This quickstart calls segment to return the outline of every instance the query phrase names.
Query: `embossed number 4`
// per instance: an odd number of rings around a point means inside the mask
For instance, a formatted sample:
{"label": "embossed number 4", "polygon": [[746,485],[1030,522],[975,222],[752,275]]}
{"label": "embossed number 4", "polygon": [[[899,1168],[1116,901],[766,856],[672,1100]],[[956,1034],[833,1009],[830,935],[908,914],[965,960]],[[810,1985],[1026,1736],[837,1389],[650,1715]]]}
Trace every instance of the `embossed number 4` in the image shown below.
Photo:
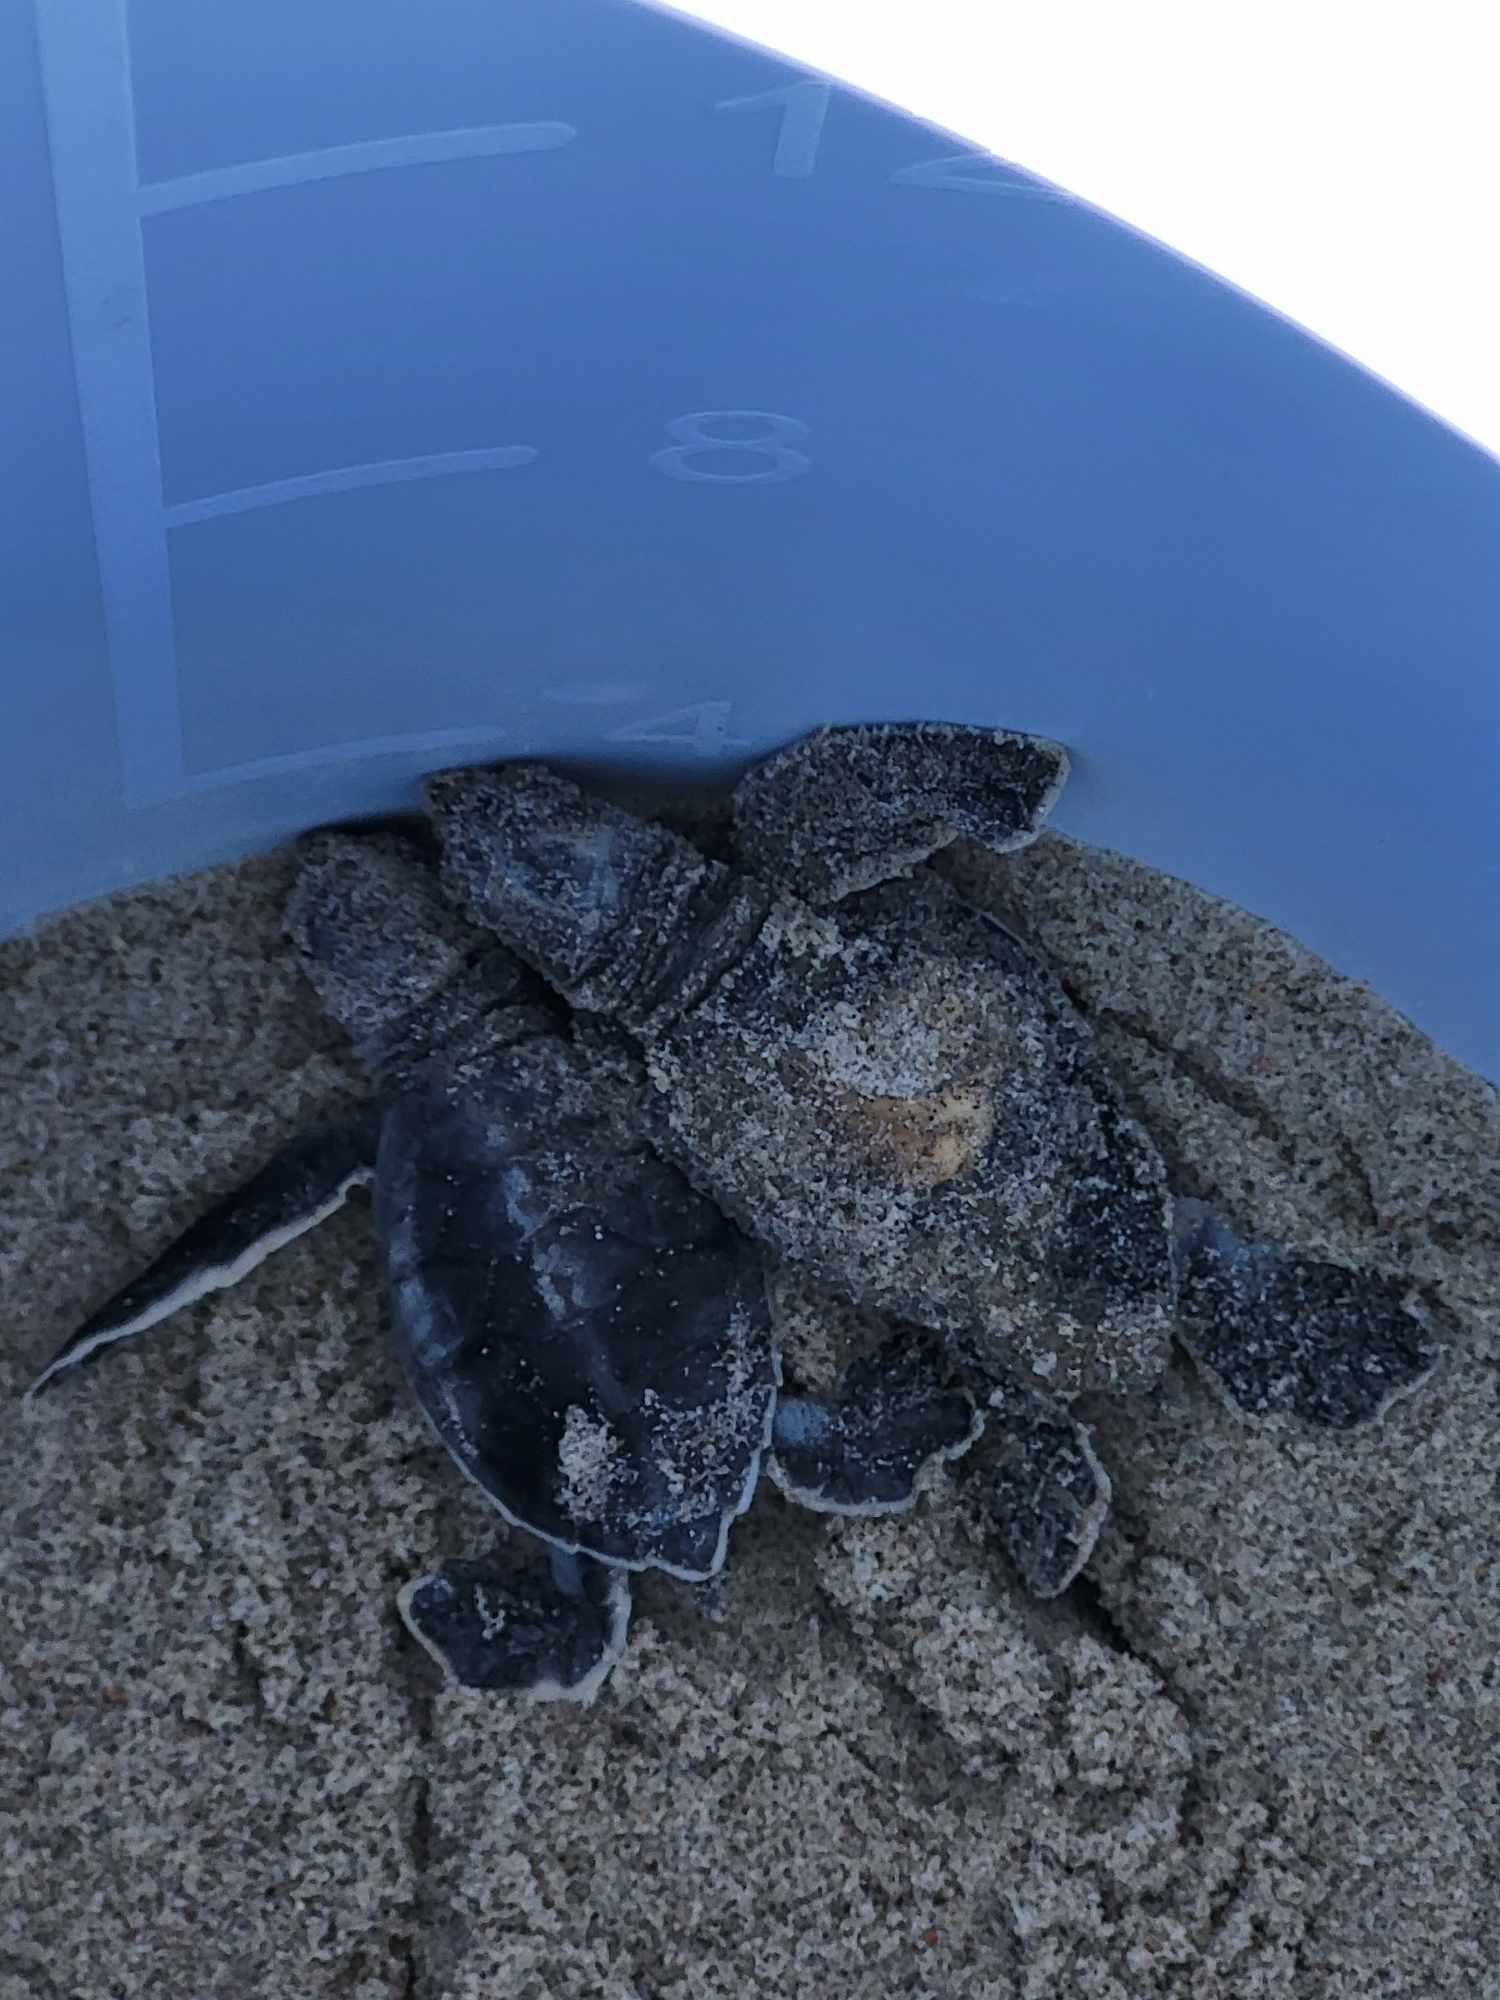
{"label": "embossed number 4", "polygon": [[705,757],[717,757],[727,749],[741,746],[747,739],[733,738],[728,733],[732,704],[726,700],[712,700],[692,704],[634,723],[607,731],[607,740],[622,742],[662,743],[688,748]]}

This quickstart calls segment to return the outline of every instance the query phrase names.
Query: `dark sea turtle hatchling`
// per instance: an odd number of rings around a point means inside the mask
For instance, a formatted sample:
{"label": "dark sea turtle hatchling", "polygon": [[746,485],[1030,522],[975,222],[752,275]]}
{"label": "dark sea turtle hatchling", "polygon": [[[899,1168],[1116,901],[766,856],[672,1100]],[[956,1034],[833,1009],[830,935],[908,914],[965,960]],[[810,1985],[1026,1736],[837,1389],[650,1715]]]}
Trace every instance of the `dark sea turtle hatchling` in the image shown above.
{"label": "dark sea turtle hatchling", "polygon": [[1202,1203],[1173,1198],[1158,1149],[1129,1113],[1086,1024],[1040,957],[919,864],[961,836],[1003,852],[1034,839],[1067,774],[1065,751],[1039,738],[942,723],[825,728],[753,768],[734,792],[728,864],[531,761],[437,773],[425,787],[451,897],[535,967],[573,1006],[613,1018],[642,1049],[653,1139],[722,1210],[792,1267],[880,1316],[937,1331],[993,1395],[991,1426],[1009,1451],[1008,1499],[1031,1512],[1006,1538],[1034,1591],[1061,1589],[1086,1557],[1108,1498],[1107,1482],[1064,1406],[1083,1389],[1139,1390],[1157,1379],[1174,1336],[1234,1407],[1339,1429],[1372,1420],[1430,1373],[1434,1352],[1401,1282],[1241,1238]]}
{"label": "dark sea turtle hatchling", "polygon": [[397,836],[309,836],[288,909],[288,930],[324,1006],[348,1031],[375,1093],[358,1115],[303,1135],[195,1224],[76,1332],[27,1394],[240,1276],[338,1208],[355,1185],[369,1181],[391,1296],[394,1344],[408,1382],[442,1444],[502,1514],[549,1545],[552,1566],[503,1576],[487,1564],[453,1561],[405,1586],[397,1600],[409,1629],[459,1683],[540,1697],[590,1698],[621,1653],[630,1608],[629,1571],[653,1567],[690,1580],[713,1577],[764,1468],[791,1497],[823,1510],[868,1514],[909,1505],[924,1465],[966,1450],[980,1427],[971,1401],[930,1375],[919,1342],[899,1339],[853,1361],[831,1399],[784,1393],[759,1250],[645,1140],[632,1073],[576,1041],[532,973],[450,907],[419,851]]}

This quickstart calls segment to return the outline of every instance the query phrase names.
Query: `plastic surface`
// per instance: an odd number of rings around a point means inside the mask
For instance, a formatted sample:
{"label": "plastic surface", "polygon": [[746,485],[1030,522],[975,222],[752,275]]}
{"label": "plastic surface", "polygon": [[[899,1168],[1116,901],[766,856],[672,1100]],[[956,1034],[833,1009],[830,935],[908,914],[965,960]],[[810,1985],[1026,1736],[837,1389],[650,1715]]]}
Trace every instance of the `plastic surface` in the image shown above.
{"label": "plastic surface", "polygon": [[624,0],[267,0],[231,10],[180,0],[45,0],[0,11],[5,531],[0,537],[7,719],[0,750],[5,925],[118,886],[242,853],[316,821],[410,804],[423,769],[517,752],[726,772],[822,720],[921,716],[1001,722],[1061,737],[1076,760],[1057,824],[1231,896],[1369,981],[1462,1059],[1500,1076],[1500,466],[1231,288],[1040,183],[774,56]]}

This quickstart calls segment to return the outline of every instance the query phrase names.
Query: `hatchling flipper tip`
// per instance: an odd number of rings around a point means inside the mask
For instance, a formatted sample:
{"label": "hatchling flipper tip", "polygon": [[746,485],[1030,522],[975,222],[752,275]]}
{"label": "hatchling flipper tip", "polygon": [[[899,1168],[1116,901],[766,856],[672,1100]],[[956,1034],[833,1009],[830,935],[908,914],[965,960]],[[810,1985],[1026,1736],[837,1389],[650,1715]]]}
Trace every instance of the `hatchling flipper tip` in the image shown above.
{"label": "hatchling flipper tip", "polygon": [[991,1518],[1005,1548],[1031,1595],[1044,1599],[1057,1596],[1074,1582],[1088,1562],[1110,1509],[1113,1488],[1104,1467],[1094,1451],[1089,1430],[1054,1400],[1019,1382],[996,1383],[991,1396],[987,1431],[995,1443],[990,1499]]}
{"label": "hatchling flipper tip", "polygon": [[732,804],[738,865],[770,878],[817,907],[900,875],[960,837],[972,838],[999,853],[1034,841],[1068,778],[1069,761],[1063,745],[1037,736],[948,722],[833,725],[816,731],[758,763],[738,782]]}
{"label": "hatchling flipper tip", "polygon": [[767,1470],[786,1496],[815,1511],[859,1515],[906,1511],[916,1502],[919,1476],[928,1465],[964,1456],[982,1432],[985,1420],[969,1396],[943,1387],[932,1344],[915,1329],[902,1329],[873,1354],[856,1357],[845,1370],[834,1397],[821,1399],[784,1392],[778,1398]]}
{"label": "hatchling flipper tip", "polygon": [[24,1394],[30,1401],[71,1370],[97,1359],[105,1348],[147,1330],[214,1291],[233,1286],[269,1256],[335,1213],[355,1186],[369,1183],[374,1173],[379,1116],[368,1106],[343,1120],[331,1122],[297,1136],[247,1182],[209,1210],[168,1245],[158,1258],[96,1311],[70,1336]]}
{"label": "hatchling flipper tip", "polygon": [[448,1683],[473,1690],[510,1693],[531,1702],[562,1700],[590,1704],[624,1651],[631,1605],[628,1578],[619,1570],[554,1552],[548,1572],[534,1569],[504,1578],[481,1563],[453,1560],[403,1586],[397,1597],[399,1614],[411,1634],[440,1667]]}
{"label": "hatchling flipper tip", "polygon": [[1438,1351],[1403,1282],[1312,1257],[1279,1245],[1243,1240],[1204,1203],[1179,1198],[1175,1205],[1174,1230],[1179,1269],[1178,1338],[1224,1400],[1253,1418],[1289,1414],[1312,1426],[1340,1431],[1375,1422],[1397,1401],[1417,1390],[1438,1366]]}

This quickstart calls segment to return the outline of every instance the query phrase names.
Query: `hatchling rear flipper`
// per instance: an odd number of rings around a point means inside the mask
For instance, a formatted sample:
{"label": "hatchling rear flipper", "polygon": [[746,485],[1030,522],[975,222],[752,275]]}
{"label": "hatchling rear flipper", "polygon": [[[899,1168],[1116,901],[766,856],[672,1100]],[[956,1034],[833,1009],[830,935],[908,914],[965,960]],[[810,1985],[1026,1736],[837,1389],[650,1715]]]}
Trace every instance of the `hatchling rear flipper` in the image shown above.
{"label": "hatchling rear flipper", "polygon": [[344,1203],[351,1189],[372,1179],[381,1115],[373,1104],[342,1121],[323,1125],[296,1137],[247,1182],[212,1207],[71,1335],[25,1393],[28,1401],[67,1372],[94,1359],[107,1346],[144,1331],[211,1292],[232,1286],[277,1250],[323,1221]]}
{"label": "hatchling rear flipper", "polygon": [[1089,1432],[1063,1406],[1025,1384],[1005,1379],[991,1387],[986,1433],[994,1446],[990,1515],[1029,1593],[1043,1599],[1057,1596],[1075,1580],[1089,1559],[1111,1505],[1112,1491],[1107,1473],[1093,1450]]}
{"label": "hatchling rear flipper", "polygon": [[1395,1401],[1417,1388],[1432,1373],[1437,1357],[1426,1328],[1407,1303],[1408,1287],[1398,1279],[1352,1269],[1273,1244],[1247,1243],[1203,1203],[1179,1199],[1174,1205],[1174,1235],[1179,1274],[1177,1337],[1225,1401],[1252,1417],[1290,1414],[1311,1425],[1339,1430],[1374,1421]]}
{"label": "hatchling rear flipper", "polygon": [[783,1392],[777,1403],[766,1470],[789,1498],[817,1511],[862,1515],[901,1511],[915,1503],[917,1477],[928,1463],[960,1457],[977,1439],[984,1425],[970,1397],[944,1388],[930,1341],[913,1329],[896,1335],[876,1352],[854,1359],[844,1371],[835,1396],[826,1400]]}
{"label": "hatchling rear flipper", "polygon": [[737,864],[792,891],[809,903],[826,905],[901,874],[959,837],[976,839],[997,852],[1021,847],[1036,837],[1068,774],[1068,756],[1061,745],[1039,737],[954,723],[839,725],[817,731],[758,764],[739,782],[733,802]]}
{"label": "hatchling rear flipper", "polygon": [[624,1651],[631,1599],[627,1577],[621,1570],[554,1551],[549,1574],[536,1567],[504,1577],[478,1562],[450,1561],[431,1574],[411,1580],[398,1594],[398,1609],[406,1627],[441,1668],[450,1684],[485,1691],[514,1693],[529,1701],[568,1700],[589,1704]]}

